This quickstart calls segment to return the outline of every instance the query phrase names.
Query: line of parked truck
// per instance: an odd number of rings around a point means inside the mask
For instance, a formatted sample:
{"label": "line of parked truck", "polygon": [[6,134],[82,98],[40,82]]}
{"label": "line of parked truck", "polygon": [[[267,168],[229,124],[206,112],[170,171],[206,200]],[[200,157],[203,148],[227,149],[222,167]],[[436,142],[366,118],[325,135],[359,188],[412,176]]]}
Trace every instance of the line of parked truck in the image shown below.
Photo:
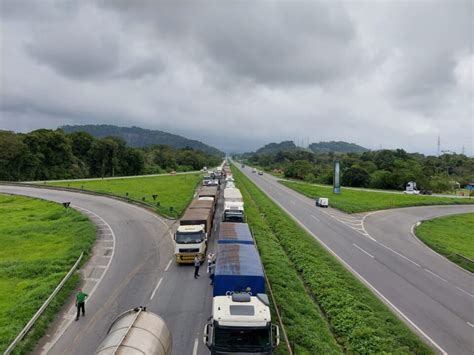
{"label": "line of parked truck", "polygon": [[[203,341],[212,354],[272,354],[279,343],[279,329],[277,325],[272,324],[269,298],[266,293],[266,283],[264,271],[256,245],[249,226],[245,221],[245,212],[242,194],[236,186],[230,169],[224,160],[221,166],[203,179],[203,186],[199,189],[180,220],[178,228],[174,236],[176,262],[180,264],[192,264],[197,255],[202,263],[206,258],[207,248],[221,190],[224,198],[222,221],[218,221],[219,225],[213,284],[212,314],[204,328]],[[106,338],[95,354],[127,353],[133,349],[149,354],[171,355],[172,336],[163,320],[157,315],[147,311],[145,307],[138,307],[119,316],[112,325]]]}

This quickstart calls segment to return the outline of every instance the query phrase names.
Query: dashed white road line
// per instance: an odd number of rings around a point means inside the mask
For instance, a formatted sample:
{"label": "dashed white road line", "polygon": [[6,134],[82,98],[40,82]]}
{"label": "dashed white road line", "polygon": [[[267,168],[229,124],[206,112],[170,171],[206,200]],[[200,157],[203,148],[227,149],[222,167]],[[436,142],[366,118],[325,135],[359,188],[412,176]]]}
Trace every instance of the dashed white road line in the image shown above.
{"label": "dashed white road line", "polygon": [[473,324],[469,322],[466,323],[471,327],[474,328],[474,324]]}
{"label": "dashed white road line", "polygon": [[168,271],[169,267],[170,267],[173,260],[174,259],[170,259],[170,260],[167,265],[165,269],[165,272]]}
{"label": "dashed white road line", "polygon": [[468,295],[473,298],[474,298],[474,295],[468,292],[463,289],[456,286],[457,289]]}
{"label": "dashed white road line", "polygon": [[352,243],[355,247],[367,255],[372,258],[374,258],[374,256],[366,251],[362,248],[357,245],[358,244]]}
{"label": "dashed white road line", "polygon": [[424,268],[425,271],[438,278],[445,282],[447,282],[447,280],[445,279],[433,272],[428,269]]}
{"label": "dashed white road line", "polygon": [[196,338],[194,342],[193,351],[192,355],[193,353],[193,355],[197,355],[198,345],[198,338]]}
{"label": "dashed white road line", "polygon": [[311,215],[310,215],[312,218],[319,222],[320,221],[319,218],[315,217],[317,216]]}
{"label": "dashed white road line", "polygon": [[150,299],[151,301],[154,297],[163,279],[164,278],[160,278],[160,279],[157,284],[151,295]]}

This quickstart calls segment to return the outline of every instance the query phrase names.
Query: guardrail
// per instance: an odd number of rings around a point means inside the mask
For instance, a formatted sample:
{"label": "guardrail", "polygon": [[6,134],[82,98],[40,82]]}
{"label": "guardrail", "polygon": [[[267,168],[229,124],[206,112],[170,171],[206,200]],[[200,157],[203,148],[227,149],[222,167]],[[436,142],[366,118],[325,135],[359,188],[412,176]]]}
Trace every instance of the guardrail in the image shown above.
{"label": "guardrail", "polygon": [[10,354],[17,344],[21,341],[51,302],[53,298],[57,295],[64,285],[69,279],[77,268],[79,264],[83,257],[84,252],[82,252],[76,262],[65,277],[62,280],[48,298],[39,309],[26,325],[20,332],[15,339],[4,352],[4,355]]}

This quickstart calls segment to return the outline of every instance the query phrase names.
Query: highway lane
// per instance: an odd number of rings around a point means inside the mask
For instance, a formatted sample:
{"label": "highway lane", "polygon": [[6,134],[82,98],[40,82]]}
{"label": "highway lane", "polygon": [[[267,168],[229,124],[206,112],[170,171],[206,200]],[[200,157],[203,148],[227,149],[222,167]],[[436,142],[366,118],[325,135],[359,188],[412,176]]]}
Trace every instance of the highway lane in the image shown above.
{"label": "highway lane", "polygon": [[[46,199],[58,202],[70,201],[72,206],[97,217],[95,222],[100,221],[101,229],[109,225],[115,240],[115,249],[100,258],[106,259],[113,257],[86,305],[86,316],[78,322],[73,321],[74,314],[70,311],[64,315],[67,321],[60,323],[65,329],[58,329],[49,335],[52,340],[43,341],[44,349],[37,349],[37,353],[62,354],[91,354],[104,338],[110,325],[117,315],[138,305],[144,305],[164,318],[173,334],[173,354],[208,354],[207,350],[202,344],[202,332],[204,324],[210,314],[212,290],[203,265],[201,272],[202,277],[198,280],[193,279],[193,267],[177,266],[173,258],[174,253],[172,235],[176,227],[173,222],[159,217],[139,207],[109,198],[78,193],[38,188],[11,186],[0,186],[0,192],[25,195]],[[93,289],[86,280],[84,289]],[[105,242],[99,239],[98,244]],[[59,340],[54,338],[60,334]]]}
{"label": "highway lane", "polygon": [[[474,294],[473,290],[474,280],[472,275],[454,266],[416,241],[411,234],[412,225],[422,219],[447,213],[474,212],[474,206],[451,206],[402,209],[371,214],[348,215],[332,209],[319,209],[314,206],[314,201],[278,183],[276,178],[270,175],[260,176],[252,172],[249,167],[243,169],[239,167],[249,178],[337,257],[345,266],[365,283],[380,298],[394,310],[396,314],[423,337],[428,343],[440,353],[461,354],[472,354],[474,349]],[[410,237],[413,243],[405,244]]]}

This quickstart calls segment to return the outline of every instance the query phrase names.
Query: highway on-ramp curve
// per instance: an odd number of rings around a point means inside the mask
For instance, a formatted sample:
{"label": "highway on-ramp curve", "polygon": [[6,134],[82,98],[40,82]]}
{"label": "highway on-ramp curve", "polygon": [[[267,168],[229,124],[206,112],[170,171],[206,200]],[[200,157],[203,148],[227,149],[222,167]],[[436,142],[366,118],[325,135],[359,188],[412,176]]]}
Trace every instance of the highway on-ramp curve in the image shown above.
{"label": "highway on-ramp curve", "polygon": [[[0,193],[20,194],[60,202],[71,201],[71,206],[92,217],[99,227],[109,229],[104,235],[110,245],[115,244],[113,250],[108,250],[103,256],[102,275],[94,280],[94,274],[88,282],[96,282],[97,286],[86,303],[86,316],[75,322],[71,313],[67,315],[69,321],[63,323],[65,329],[60,329],[59,338],[52,335],[43,351],[52,354],[92,354],[103,339],[116,316],[125,311],[136,306],[144,305],[164,318],[173,335],[173,353],[178,355],[205,354],[209,353],[202,343],[203,326],[211,312],[212,287],[206,277],[205,266],[201,267],[201,278],[196,281],[193,277],[193,267],[177,266],[173,258],[173,245],[172,234],[176,227],[173,223],[139,207],[111,198],[80,193],[39,188],[0,185]],[[101,234],[98,243],[103,243]]]}
{"label": "highway on-ramp curve", "polygon": [[353,273],[360,279],[403,320],[418,333],[439,353],[460,354],[474,354],[474,278],[472,274],[458,267],[429,249],[412,236],[412,228],[418,221],[447,214],[474,212],[474,205],[420,207],[391,210],[365,214],[349,215],[331,208],[323,209],[315,207],[314,201],[278,183],[276,178],[267,174],[261,176],[252,172],[250,167],[243,168],[237,167],[250,179],[338,258]]}

